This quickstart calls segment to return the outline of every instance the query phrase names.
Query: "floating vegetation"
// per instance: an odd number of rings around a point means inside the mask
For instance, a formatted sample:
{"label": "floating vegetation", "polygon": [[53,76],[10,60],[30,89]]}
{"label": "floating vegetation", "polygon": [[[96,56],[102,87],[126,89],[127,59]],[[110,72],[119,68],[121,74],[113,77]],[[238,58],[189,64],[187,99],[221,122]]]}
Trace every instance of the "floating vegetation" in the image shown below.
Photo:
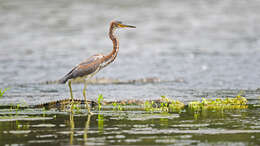
{"label": "floating vegetation", "polygon": [[234,98],[230,98],[220,99],[221,98],[214,99],[216,100],[202,98],[202,101],[198,101],[190,102],[188,105],[189,108],[195,111],[208,110],[220,110],[237,109],[245,109],[249,106],[247,104],[247,100],[246,98],[239,95],[238,96]]}
{"label": "floating vegetation", "polygon": [[164,96],[161,96],[161,100],[155,101],[146,101],[143,105],[145,110],[151,112],[159,111],[160,112],[179,112],[184,108],[185,104],[177,100],[172,100]]}
{"label": "floating vegetation", "polygon": [[113,102],[112,104],[113,106],[113,110],[115,110],[122,111],[123,109],[123,108],[120,103],[119,105],[117,102]]}
{"label": "floating vegetation", "polygon": [[10,88],[6,88],[4,89],[0,89],[0,98],[3,97],[4,93]]}
{"label": "floating vegetation", "polygon": [[[142,100],[133,100],[111,101],[105,101],[103,95],[101,94],[97,97],[97,101],[88,101],[89,105],[93,108],[95,108],[99,111],[104,110],[109,110],[111,109],[115,111],[132,110],[144,110],[148,112],[164,112],[169,113],[176,112],[180,112],[186,109],[196,112],[208,110],[212,110],[219,111],[237,109],[256,108],[260,107],[256,105],[251,105],[247,104],[247,99],[239,95],[233,98],[218,98],[214,100],[212,99],[206,99],[204,98],[200,101],[195,101],[191,102],[187,105],[180,101],[176,100],[170,99],[164,96],[157,100],[150,100],[146,101]],[[61,110],[65,110],[69,108],[67,107],[73,106],[73,111],[75,110],[77,114],[83,112],[85,105],[85,101],[81,99],[74,99],[74,102],[71,106],[71,100],[70,98],[64,99],[56,101],[48,102],[43,104],[35,105],[20,105],[20,104],[9,106],[4,106],[0,108],[6,108],[15,109],[16,113],[17,113],[21,110],[28,108],[43,108],[46,110],[54,108]]]}

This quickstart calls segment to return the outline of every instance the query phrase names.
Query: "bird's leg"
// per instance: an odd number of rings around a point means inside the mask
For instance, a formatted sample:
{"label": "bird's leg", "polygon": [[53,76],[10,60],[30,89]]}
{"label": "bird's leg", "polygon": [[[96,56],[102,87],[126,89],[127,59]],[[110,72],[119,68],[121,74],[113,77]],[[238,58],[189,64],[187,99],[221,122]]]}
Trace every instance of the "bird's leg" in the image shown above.
{"label": "bird's leg", "polygon": [[71,101],[73,101],[73,96],[71,84],[71,83],[70,79],[68,83],[70,89]]}
{"label": "bird's leg", "polygon": [[71,80],[69,80],[68,84],[70,89],[71,101],[71,113],[73,111],[74,101],[72,90],[71,84]]}
{"label": "bird's leg", "polygon": [[91,116],[92,114],[92,112],[90,110],[90,106],[89,108],[88,102],[86,96],[86,92],[87,82],[85,79],[84,86],[83,93],[85,104],[88,110],[88,112]]}

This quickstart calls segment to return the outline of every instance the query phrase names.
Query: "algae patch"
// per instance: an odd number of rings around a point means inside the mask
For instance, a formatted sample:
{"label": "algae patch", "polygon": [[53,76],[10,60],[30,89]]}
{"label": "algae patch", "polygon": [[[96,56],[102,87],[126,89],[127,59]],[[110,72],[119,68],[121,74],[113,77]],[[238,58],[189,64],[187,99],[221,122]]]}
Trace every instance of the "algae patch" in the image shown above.
{"label": "algae patch", "polygon": [[247,99],[246,98],[239,95],[238,96],[234,98],[230,98],[220,99],[221,98],[214,99],[216,100],[202,98],[202,101],[198,101],[190,102],[188,105],[189,108],[195,111],[208,110],[225,110],[240,109],[244,109],[248,108],[247,101]]}
{"label": "algae patch", "polygon": [[157,111],[162,112],[179,112],[184,108],[185,104],[177,100],[173,100],[168,98],[164,96],[161,96],[161,100],[157,101],[146,101],[143,105],[144,109],[149,112],[153,112]]}

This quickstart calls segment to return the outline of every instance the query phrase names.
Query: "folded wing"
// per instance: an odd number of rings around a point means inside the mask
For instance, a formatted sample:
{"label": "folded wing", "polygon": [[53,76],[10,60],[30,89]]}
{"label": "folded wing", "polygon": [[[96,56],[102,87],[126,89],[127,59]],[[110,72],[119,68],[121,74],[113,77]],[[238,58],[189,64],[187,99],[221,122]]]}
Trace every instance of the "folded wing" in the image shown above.
{"label": "folded wing", "polygon": [[73,79],[81,77],[83,77],[93,74],[91,73],[96,73],[100,68],[101,67],[104,55],[98,54],[96,55],[94,55],[82,62],[75,67],[61,79],[58,81],[61,83],[66,83],[69,79]]}

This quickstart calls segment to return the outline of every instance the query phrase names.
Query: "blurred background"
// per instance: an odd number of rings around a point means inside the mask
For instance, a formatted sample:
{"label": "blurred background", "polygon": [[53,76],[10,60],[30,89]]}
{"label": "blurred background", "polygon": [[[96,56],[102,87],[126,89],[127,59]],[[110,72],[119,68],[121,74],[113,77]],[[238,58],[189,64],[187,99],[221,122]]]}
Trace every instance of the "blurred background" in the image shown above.
{"label": "blurred background", "polygon": [[[75,65],[94,54],[99,53],[105,54],[111,51],[112,43],[108,36],[109,23],[113,20],[119,20],[131,25],[135,25],[137,29],[120,30],[120,49],[117,60],[95,76],[107,78],[126,80],[155,77],[167,82],[153,84],[115,85],[89,85],[87,94],[93,99],[100,93],[107,99],[158,98],[161,94],[182,100],[192,100],[197,96],[205,95],[200,92],[209,92],[224,91],[228,90],[235,94],[241,90],[254,90],[260,87],[260,69],[259,65],[260,59],[260,14],[260,2],[256,0],[220,0],[216,1],[210,0],[165,0],[161,1],[149,0],[126,0],[122,1],[116,0],[99,0],[95,1],[87,0],[13,0],[9,1],[0,0],[0,82],[1,88],[10,87],[6,98],[1,99],[2,103],[33,102],[40,97],[45,101],[70,96],[66,85],[40,85],[36,83],[59,79],[64,75]],[[79,98],[81,96],[82,84],[77,84],[72,87]],[[260,95],[255,92],[252,98]],[[184,82],[178,82],[174,80],[181,80]]]}

